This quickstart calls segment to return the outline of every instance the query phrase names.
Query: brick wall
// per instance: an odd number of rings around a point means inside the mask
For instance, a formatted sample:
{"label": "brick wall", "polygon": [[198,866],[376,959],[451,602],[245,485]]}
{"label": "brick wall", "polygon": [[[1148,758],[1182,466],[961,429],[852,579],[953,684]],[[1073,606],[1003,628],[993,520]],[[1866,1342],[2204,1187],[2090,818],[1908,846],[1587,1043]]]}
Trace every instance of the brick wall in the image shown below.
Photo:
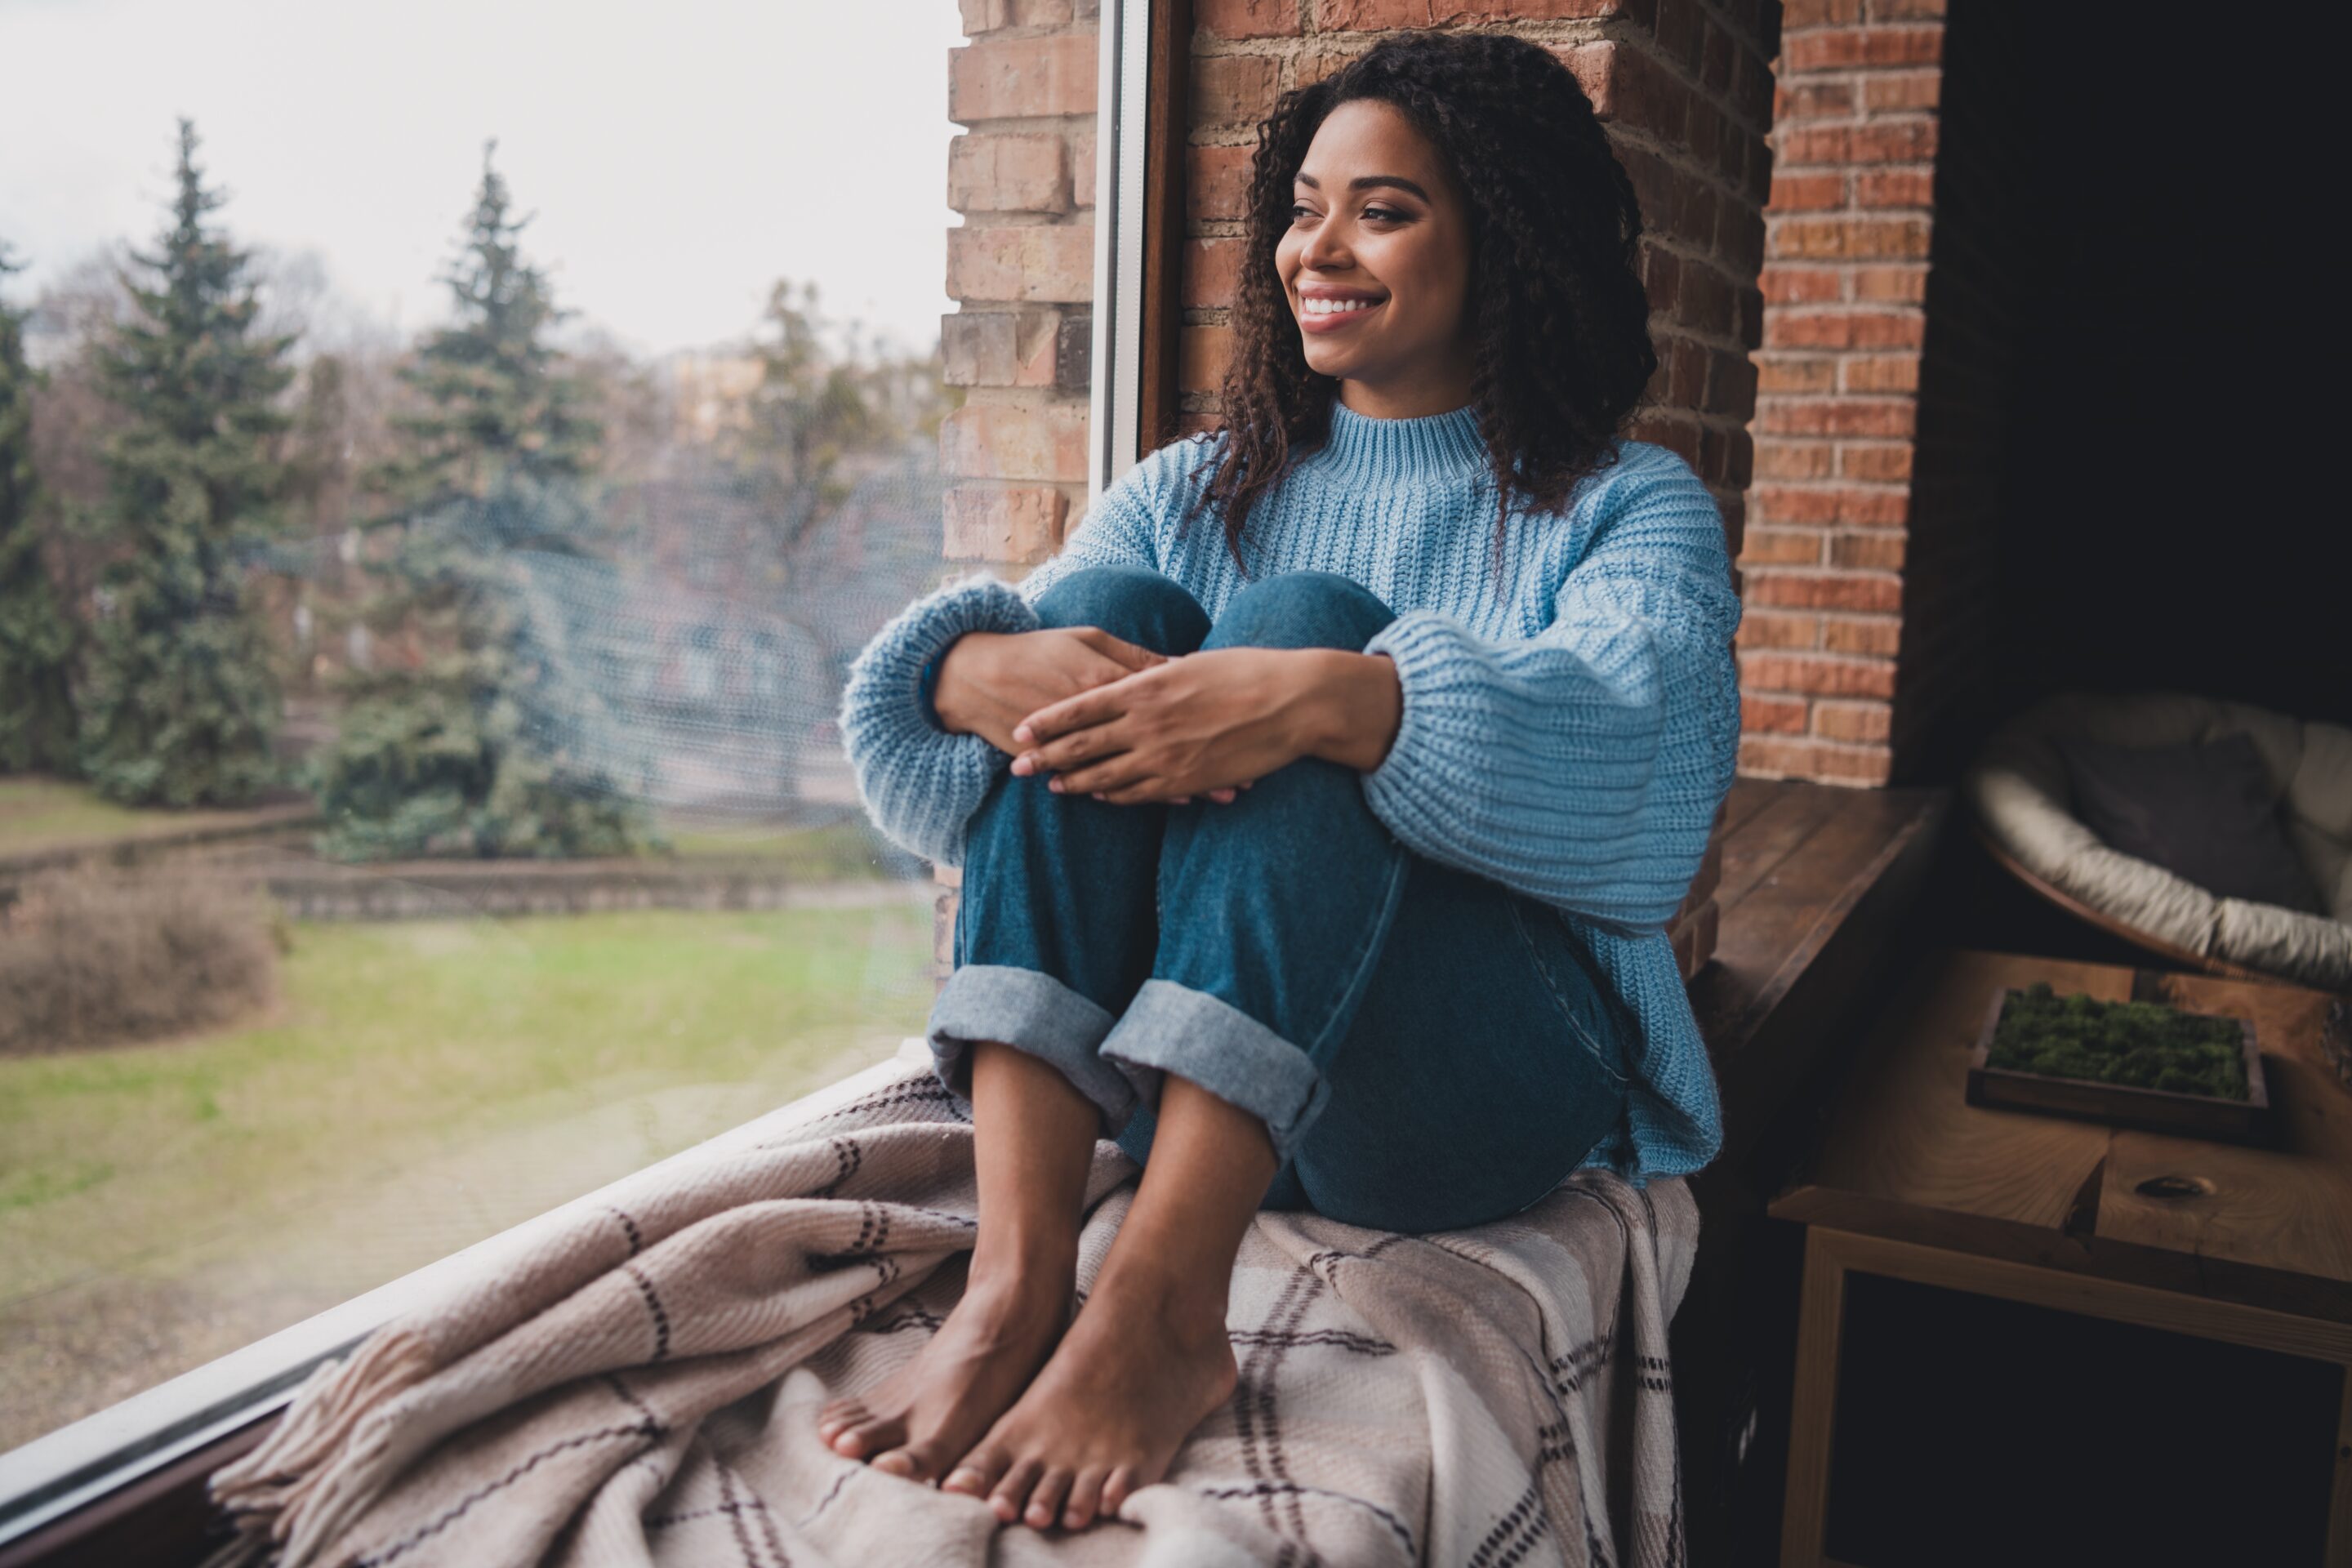
{"label": "brick wall", "polygon": [[[940,321],[946,380],[964,399],[941,426],[944,556],[960,566],[985,565],[1012,576],[1055,553],[1086,502],[1096,159],[1098,0],[960,0],[967,45],[950,52],[950,118],[965,130],[950,143],[948,202],[964,222],[949,232],[947,291],[960,308]],[[934,924],[938,973],[948,973],[959,875],[942,867]]]}
{"label": "brick wall", "polygon": [[[1745,697],[1743,772],[1872,785],[1948,768],[1956,740],[1973,732],[1992,635],[1994,555],[2011,336],[2007,328],[2015,228],[2005,213],[2020,147],[2007,133],[1997,94],[1958,122],[1943,112],[1948,47],[1945,0],[1789,0],[1784,20],[1763,287],[1767,302],[1757,417],[1757,478],[1743,557],[1748,612],[1740,637]],[[1966,37],[2000,26],[1992,6]],[[1997,45],[1975,46],[1990,70]]]}
{"label": "brick wall", "polygon": [[[1634,434],[1678,450],[1708,482],[1724,511],[1732,552],[1739,552],[1752,454],[1748,426],[1758,387],[1749,354],[1762,334],[1763,301],[1756,285],[1766,232],[1760,211],[1770,176],[1766,141],[1778,6],[1754,0],[1718,5],[1690,0],[1195,0],[1182,329],[1179,377],[1188,419],[1196,428],[1215,423],[1215,390],[1230,353],[1229,307],[1238,273],[1246,180],[1255,127],[1282,91],[1319,79],[1396,29],[1496,26],[1552,48],[1585,84],[1636,184],[1648,228],[1642,255],[1661,366]],[[1719,852],[1711,848],[1673,930],[1685,974],[1696,973],[1714,950]]]}

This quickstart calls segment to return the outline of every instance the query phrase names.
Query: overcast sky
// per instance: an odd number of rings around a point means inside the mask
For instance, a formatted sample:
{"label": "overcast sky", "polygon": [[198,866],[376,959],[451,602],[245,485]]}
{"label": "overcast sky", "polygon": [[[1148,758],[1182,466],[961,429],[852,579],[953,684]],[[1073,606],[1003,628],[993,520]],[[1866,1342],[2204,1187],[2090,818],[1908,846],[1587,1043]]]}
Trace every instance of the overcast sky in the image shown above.
{"label": "overcast sky", "polygon": [[218,216],[240,242],[319,255],[338,291],[407,332],[439,315],[443,291],[435,281],[469,206],[489,136],[520,210],[536,214],[524,249],[553,275],[559,300],[640,353],[700,346],[745,335],[778,276],[816,280],[834,310],[927,347],[945,310],[946,51],[961,40],[953,0],[0,0],[0,239],[31,269],[10,281],[10,300],[26,304],[45,279],[104,242],[152,237],[169,192],[175,115],[195,119],[209,177],[232,197]]}

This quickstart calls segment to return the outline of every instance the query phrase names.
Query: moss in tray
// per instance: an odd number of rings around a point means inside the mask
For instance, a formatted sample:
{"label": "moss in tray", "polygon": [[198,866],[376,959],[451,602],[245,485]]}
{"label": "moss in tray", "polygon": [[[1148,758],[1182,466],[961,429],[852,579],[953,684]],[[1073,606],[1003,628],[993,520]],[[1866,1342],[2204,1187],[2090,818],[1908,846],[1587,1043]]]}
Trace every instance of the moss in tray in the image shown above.
{"label": "moss in tray", "polygon": [[2041,982],[2010,997],[1996,1027],[1986,1066],[1994,1068],[2236,1100],[2248,1098],[2241,1026],[2238,1020],[2189,1013],[2151,1002],[2100,1002],[2082,994],[2056,994],[2047,983]]}

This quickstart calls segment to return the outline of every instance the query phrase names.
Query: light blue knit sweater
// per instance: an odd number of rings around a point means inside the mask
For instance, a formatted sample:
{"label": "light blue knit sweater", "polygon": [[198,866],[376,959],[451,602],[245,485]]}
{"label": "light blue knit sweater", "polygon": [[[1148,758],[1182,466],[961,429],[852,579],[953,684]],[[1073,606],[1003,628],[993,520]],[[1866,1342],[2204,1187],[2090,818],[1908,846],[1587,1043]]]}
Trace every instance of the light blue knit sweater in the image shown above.
{"label": "light blue knit sweater", "polygon": [[1564,910],[1642,1027],[1631,1059],[1628,1125],[1593,1158],[1635,1178],[1687,1173],[1711,1159],[1722,1136],[1714,1079],[1664,926],[1688,889],[1735,767],[1739,708],[1731,638],[1739,617],[1718,510],[1691,468],[1667,449],[1634,442],[1576,492],[1564,516],[1514,517],[1497,554],[1494,488],[1471,411],[1410,420],[1373,420],[1335,406],[1331,440],[1256,507],[1243,537],[1250,576],[1236,569],[1214,514],[1187,515],[1211,443],[1189,439],[1159,450],[1109,489],[1060,552],[1015,588],[982,577],[921,599],[877,635],[852,668],[841,723],[860,793],[881,830],[922,857],[960,864],[965,824],[1008,759],[979,738],[938,730],[919,697],[923,669],[967,630],[1034,630],[1030,600],[1066,572],[1090,563],[1137,563],[1172,577],[1215,616],[1246,580],[1297,570],[1338,572],[1377,593],[1400,616],[1368,646],[1395,660],[1403,695],[1402,727],[1388,758],[1362,779],[1368,805],[1404,845],[1426,858],[1488,878]]}

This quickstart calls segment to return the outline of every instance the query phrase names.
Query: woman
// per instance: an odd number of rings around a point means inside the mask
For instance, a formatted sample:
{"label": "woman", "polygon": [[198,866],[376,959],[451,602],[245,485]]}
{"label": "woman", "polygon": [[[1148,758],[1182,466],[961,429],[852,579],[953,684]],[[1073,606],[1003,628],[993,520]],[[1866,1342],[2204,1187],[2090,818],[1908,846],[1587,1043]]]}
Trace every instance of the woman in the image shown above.
{"label": "woman", "polygon": [[[1735,762],[1734,598],[1717,510],[1678,457],[1619,435],[1655,365],[1634,258],[1641,221],[1631,186],[1571,75],[1533,44],[1478,34],[1398,39],[1284,100],[1260,133],[1223,435],[1165,447],[1114,485],[1057,556],[1016,590],[982,579],[922,600],[875,638],[852,674],[843,723],[863,797],[894,838],[964,873],[955,963],[929,1026],[940,1076],[973,1110],[980,1222],[964,1298],[923,1352],[874,1391],[825,1409],[819,1431],[839,1453],[991,1501],[1004,1521],[1080,1529],[1163,1474],[1186,1434],[1234,1391],[1224,1303],[1238,1243],[1258,1207],[1299,1208],[1393,1231],[1456,1228],[1518,1212],[1588,1162],[1641,1178],[1696,1169],[1720,1140],[1714,1087],[1663,926],[1689,886]],[[1135,1200],[1081,1311],[1069,1318],[1083,1182],[1098,1135],[1145,1163]]]}

